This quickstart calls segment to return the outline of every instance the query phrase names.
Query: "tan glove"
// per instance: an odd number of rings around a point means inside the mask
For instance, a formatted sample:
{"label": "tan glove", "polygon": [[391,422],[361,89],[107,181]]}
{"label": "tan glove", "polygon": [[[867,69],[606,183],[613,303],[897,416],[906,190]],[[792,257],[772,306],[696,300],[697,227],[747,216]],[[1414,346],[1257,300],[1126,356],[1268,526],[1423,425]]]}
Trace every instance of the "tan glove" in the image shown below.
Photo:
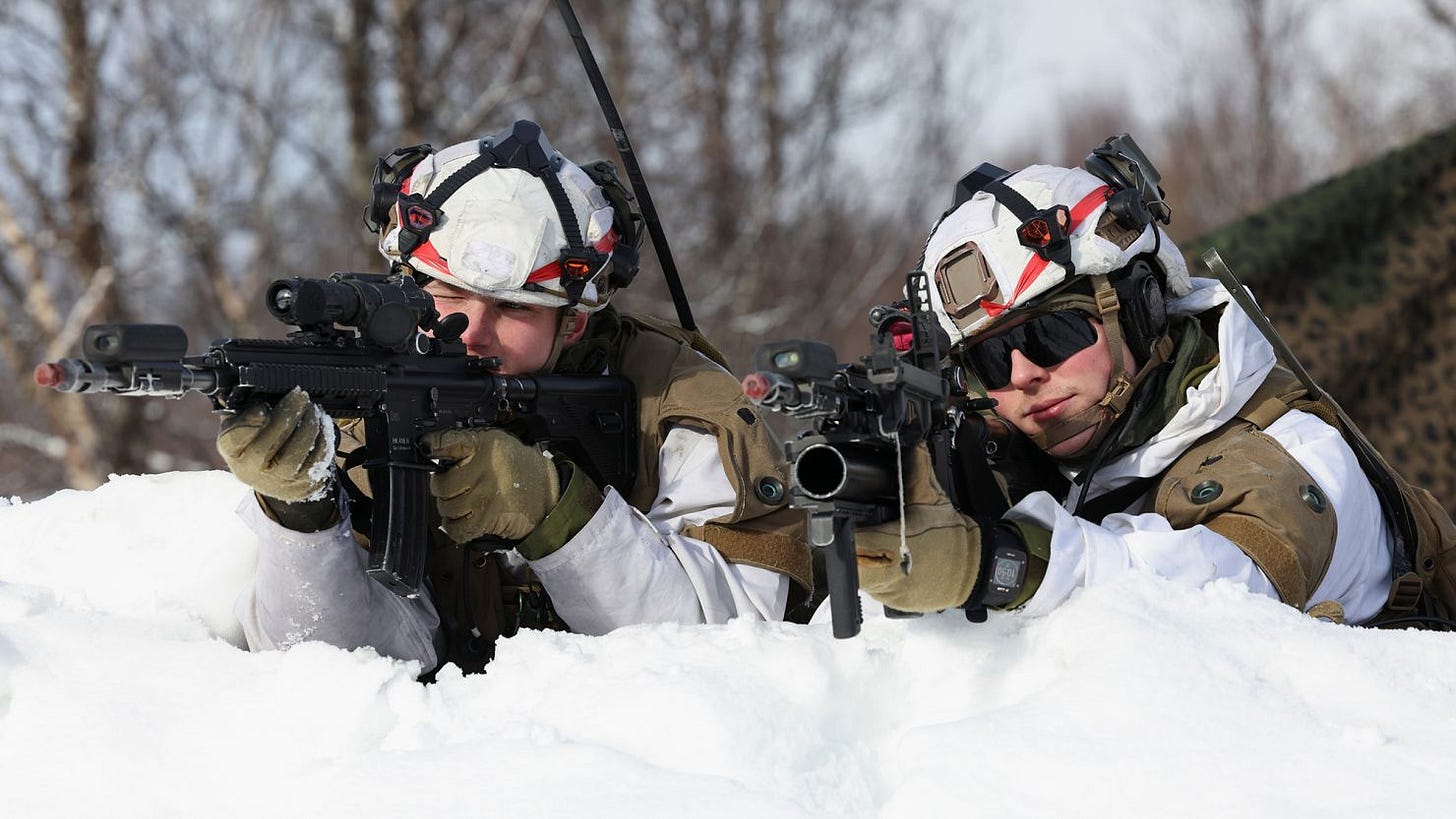
{"label": "tan glove", "polygon": [[323,498],[331,482],[331,469],[335,454],[332,425],[324,423],[324,414],[305,392],[295,388],[271,407],[263,402],[257,402],[222,421],[216,447],[232,473],[262,496],[292,503]]}
{"label": "tan glove", "polygon": [[911,558],[909,574],[902,569],[901,544],[901,524],[899,520],[856,530],[855,541],[861,587],[875,599],[891,608],[908,612],[932,612],[959,606],[968,599],[977,579],[981,560],[981,539],[978,524],[956,510],[935,479],[926,446],[916,446],[905,460],[906,504],[904,519],[905,543]]}
{"label": "tan glove", "polygon": [[431,477],[430,487],[442,517],[442,529],[453,542],[462,543],[488,535],[515,540],[526,538],[539,526],[560,499],[561,491],[555,463],[535,447],[527,445],[506,431],[496,428],[447,429],[427,435],[422,440],[431,457],[455,463]]}

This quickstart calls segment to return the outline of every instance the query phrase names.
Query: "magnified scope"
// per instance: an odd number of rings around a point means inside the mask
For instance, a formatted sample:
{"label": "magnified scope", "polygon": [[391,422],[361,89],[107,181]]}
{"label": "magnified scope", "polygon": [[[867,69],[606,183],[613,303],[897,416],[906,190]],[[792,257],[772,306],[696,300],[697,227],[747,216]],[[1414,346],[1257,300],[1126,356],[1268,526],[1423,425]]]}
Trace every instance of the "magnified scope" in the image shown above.
{"label": "magnified scope", "polygon": [[327,279],[292,278],[273,280],[266,293],[265,304],[270,313],[280,321],[306,329],[330,328],[336,325],[358,328],[369,342],[387,348],[402,349],[414,336],[418,329],[432,326],[437,316],[431,297],[410,277],[335,273]]}

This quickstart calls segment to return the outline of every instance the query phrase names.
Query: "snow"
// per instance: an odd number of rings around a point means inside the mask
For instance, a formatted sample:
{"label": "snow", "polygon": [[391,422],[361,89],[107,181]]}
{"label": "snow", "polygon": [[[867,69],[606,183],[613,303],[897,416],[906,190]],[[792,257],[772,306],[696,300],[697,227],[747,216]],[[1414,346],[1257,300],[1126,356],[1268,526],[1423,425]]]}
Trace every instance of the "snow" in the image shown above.
{"label": "snow", "polygon": [[1321,623],[1228,584],[1189,589],[1137,575],[1078,594],[1050,615],[996,614],[979,626],[950,613],[913,620],[885,620],[870,603],[862,636],[835,641],[827,625],[635,626],[601,637],[529,632],[505,641],[486,675],[465,677],[447,670],[433,686],[416,683],[417,666],[319,644],[256,654],[246,653],[230,607],[251,571],[254,546],[233,511],[247,491],[225,472],[121,476],[92,492],[63,491],[35,502],[0,501],[0,811],[6,817],[389,817],[426,815],[533,817],[1070,816],[1222,817],[1450,816],[1456,798],[1456,635],[1424,632],[1376,632]]}

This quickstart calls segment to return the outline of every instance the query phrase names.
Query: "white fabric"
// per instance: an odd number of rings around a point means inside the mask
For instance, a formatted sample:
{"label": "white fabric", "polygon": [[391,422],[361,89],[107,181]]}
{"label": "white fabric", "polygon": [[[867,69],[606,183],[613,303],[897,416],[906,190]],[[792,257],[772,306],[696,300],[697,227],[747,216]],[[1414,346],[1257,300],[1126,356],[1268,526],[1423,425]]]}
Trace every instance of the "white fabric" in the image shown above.
{"label": "white fabric", "polygon": [[[1254,563],[1234,543],[1202,526],[1175,532],[1164,518],[1153,514],[1113,514],[1100,525],[1071,516],[1080,488],[1075,486],[1064,507],[1046,492],[1033,493],[1014,506],[1008,516],[1052,531],[1050,564],[1041,585],[1025,610],[1042,614],[1063,602],[1078,587],[1103,583],[1127,571],[1148,571],[1172,580],[1199,586],[1220,579],[1246,584],[1252,591],[1277,598],[1276,590]],[[1356,624],[1372,617],[1384,604],[1391,579],[1391,537],[1373,488],[1338,431],[1308,413],[1292,410],[1264,431],[1281,445],[1308,471],[1326,495],[1337,520],[1337,540],[1331,563],[1308,604],[1331,599],[1342,604],[1348,621]],[[1093,476],[1090,499],[1142,476],[1157,475],[1196,440],[1234,416],[1276,363],[1271,347],[1221,285],[1210,279],[1193,279],[1193,292],[1169,305],[1171,311],[1182,316],[1227,303],[1218,333],[1220,364],[1188,393],[1188,402],[1149,443],[1106,464]],[[1300,502],[1291,486],[1290,503]]]}
{"label": "white fabric", "polygon": [[354,539],[348,525],[347,506],[340,504],[345,516],[342,524],[320,532],[302,533],[289,530],[267,517],[251,494],[238,507],[238,515],[259,537],[258,566],[252,582],[239,597],[234,608],[251,650],[284,649],[305,641],[320,640],[347,649],[369,646],[388,656],[423,660],[435,655],[433,640],[440,622],[434,608],[424,596],[406,600],[365,576],[368,554]]}
{"label": "white fabric", "polygon": [[[606,490],[603,505],[578,535],[547,557],[531,564],[563,619],[579,632],[597,635],[625,625],[650,622],[721,623],[733,617],[780,620],[785,610],[790,582],[787,576],[770,570],[726,562],[710,544],[678,534],[684,525],[706,521],[733,510],[735,496],[718,453],[716,437],[688,427],[673,427],[659,453],[660,493],[647,516],[629,506],[613,489]],[[259,537],[259,572],[234,607],[251,649],[283,648],[310,639],[346,647],[371,646],[386,656],[418,660],[428,669],[438,663],[439,617],[426,595],[405,601],[368,578],[363,571],[367,557],[350,535],[348,519],[325,533],[294,533],[267,518],[250,497],[239,512]],[[526,562],[511,552],[516,567]]]}
{"label": "white fabric", "polygon": [[[1020,279],[1036,252],[1020,243],[1017,232],[1022,222],[989,192],[980,191],[941,220],[926,241],[924,271],[932,275],[946,255],[974,241],[996,279],[999,293],[987,298],[1008,306],[1021,305],[1061,284],[1068,276],[1062,265],[1050,261],[1034,279],[1023,287]],[[1126,250],[1094,233],[1107,204],[1103,202],[1088,212],[1070,235],[1071,261],[1077,275],[1105,274],[1126,266],[1135,256],[1158,249],[1157,256],[1166,271],[1169,292],[1178,296],[1188,291],[1189,279],[1186,264],[1169,237],[1151,223]],[[1010,176],[1004,182],[1040,210],[1061,204],[1071,209],[1105,183],[1087,171],[1035,164]],[[967,339],[992,320],[989,316],[962,330],[947,314],[938,289],[931,287],[931,301],[942,327],[954,343]]]}
{"label": "white fabric", "polygon": [[732,513],[736,496],[721,463],[715,436],[679,425],[669,432],[661,452],[660,493],[646,516],[609,489],[602,508],[584,529],[563,548],[531,564],[563,619],[578,633],[601,634],[624,625],[645,622],[722,623],[737,615],[766,620],[782,618],[789,588],[788,576],[771,570],[728,562],[710,544],[678,534],[684,525],[697,524]]}

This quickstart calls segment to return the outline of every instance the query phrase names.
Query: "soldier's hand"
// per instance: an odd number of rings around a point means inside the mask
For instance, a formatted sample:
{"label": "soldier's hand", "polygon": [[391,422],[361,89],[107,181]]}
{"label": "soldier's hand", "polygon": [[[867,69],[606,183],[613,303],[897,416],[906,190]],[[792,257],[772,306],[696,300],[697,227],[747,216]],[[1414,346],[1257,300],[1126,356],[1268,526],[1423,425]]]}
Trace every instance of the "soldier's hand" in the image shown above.
{"label": "soldier's hand", "polygon": [[906,506],[904,517],[904,542],[910,556],[909,573],[903,569],[900,519],[876,526],[859,528],[854,535],[861,587],[876,600],[892,608],[908,612],[931,612],[959,606],[969,598],[980,571],[981,541],[978,524],[956,510],[935,479],[926,447],[920,446],[905,458]]}
{"label": "soldier's hand", "polygon": [[260,401],[223,420],[217,440],[217,448],[232,473],[261,495],[291,503],[322,498],[331,482],[331,469],[334,458],[334,443],[332,425],[306,392],[295,388],[272,406]]}
{"label": "soldier's hand", "polygon": [[538,527],[560,500],[561,489],[554,461],[536,448],[497,428],[440,430],[425,436],[422,441],[430,456],[452,464],[431,477],[430,488],[442,517],[442,528],[452,541],[462,543],[488,535],[515,540],[526,538]]}

